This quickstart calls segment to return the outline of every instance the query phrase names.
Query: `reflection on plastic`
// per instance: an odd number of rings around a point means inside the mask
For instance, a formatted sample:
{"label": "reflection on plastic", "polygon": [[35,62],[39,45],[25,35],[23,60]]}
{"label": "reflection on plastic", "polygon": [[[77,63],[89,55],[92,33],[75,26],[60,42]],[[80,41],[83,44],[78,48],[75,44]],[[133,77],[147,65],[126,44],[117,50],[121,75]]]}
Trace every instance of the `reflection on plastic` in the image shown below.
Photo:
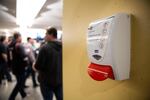
{"label": "reflection on plastic", "polygon": [[88,73],[92,78],[93,79],[98,81],[102,81],[108,78],[115,79],[114,76],[113,71],[111,66],[107,65],[100,65],[92,63],[91,63],[88,68]]}

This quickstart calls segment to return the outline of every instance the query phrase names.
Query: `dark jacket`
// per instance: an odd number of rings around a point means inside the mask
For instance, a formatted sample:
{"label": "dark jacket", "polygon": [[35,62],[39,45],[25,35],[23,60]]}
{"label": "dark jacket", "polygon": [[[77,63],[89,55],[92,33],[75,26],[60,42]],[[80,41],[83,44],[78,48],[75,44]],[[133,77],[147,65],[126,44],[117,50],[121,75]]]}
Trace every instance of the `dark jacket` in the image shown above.
{"label": "dark jacket", "polygon": [[4,44],[0,42],[0,64],[2,64],[6,63],[5,59],[3,58],[2,54],[7,54],[7,48]]}
{"label": "dark jacket", "polygon": [[23,74],[25,71],[25,67],[26,67],[28,63],[27,62],[27,55],[26,55],[24,46],[22,44],[18,44],[14,43],[12,47],[12,58],[13,56],[12,63],[12,70],[15,75]]}
{"label": "dark jacket", "polygon": [[39,81],[42,85],[42,83],[47,84],[47,86],[52,87],[54,87],[62,84],[62,44],[60,42],[56,41],[51,41],[53,42],[49,42],[43,46],[42,47],[40,50],[37,60],[35,64],[35,68],[39,71]]}

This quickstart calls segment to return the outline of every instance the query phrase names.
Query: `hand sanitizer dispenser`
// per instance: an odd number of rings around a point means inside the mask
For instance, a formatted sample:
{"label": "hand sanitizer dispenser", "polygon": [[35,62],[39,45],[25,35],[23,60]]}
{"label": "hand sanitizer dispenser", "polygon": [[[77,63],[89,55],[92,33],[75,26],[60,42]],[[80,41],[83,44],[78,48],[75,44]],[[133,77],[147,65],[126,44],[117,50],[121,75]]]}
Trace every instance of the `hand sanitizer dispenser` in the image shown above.
{"label": "hand sanitizer dispenser", "polygon": [[88,54],[90,61],[90,63],[88,67],[88,73],[94,80],[101,81],[106,79],[109,78],[117,80],[122,80],[129,79],[130,67],[130,17],[128,14],[124,13],[119,13],[117,14],[116,14],[107,18],[97,20],[89,24],[87,38],[87,48]]}

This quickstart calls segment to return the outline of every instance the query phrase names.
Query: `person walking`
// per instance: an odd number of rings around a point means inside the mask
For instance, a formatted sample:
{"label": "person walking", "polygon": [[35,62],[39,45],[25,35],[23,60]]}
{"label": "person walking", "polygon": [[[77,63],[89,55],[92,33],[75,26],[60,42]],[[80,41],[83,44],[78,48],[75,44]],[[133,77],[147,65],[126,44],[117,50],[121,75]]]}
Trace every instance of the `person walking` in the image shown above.
{"label": "person walking", "polygon": [[7,49],[5,43],[6,45],[6,36],[1,36],[0,39],[0,85],[2,82],[3,77],[4,79],[5,70],[7,66]]}
{"label": "person walking", "polygon": [[27,79],[30,75],[31,73],[32,78],[33,86],[35,89],[38,85],[38,83],[36,81],[36,74],[34,70],[33,71],[32,66],[35,61],[35,57],[34,44],[34,40],[30,37],[28,37],[27,40],[27,44],[25,45],[25,49],[27,50],[25,50],[28,57],[29,63],[28,68],[26,72],[27,73],[26,78]]}
{"label": "person walking", "polygon": [[63,100],[62,80],[62,43],[59,41],[57,41],[57,32],[56,28],[50,27],[52,28],[47,29],[47,30],[46,34],[45,39],[47,42],[47,43],[43,45],[40,49],[40,51],[36,61],[34,65],[33,64],[33,69],[38,71],[39,73],[38,80],[39,78],[40,85],[40,89],[44,100],[52,100],[53,98],[53,92],[55,95],[57,100]]}
{"label": "person walking", "polygon": [[21,34],[19,33],[15,33],[14,36],[14,40],[13,40],[11,45],[13,50],[12,51],[12,55],[13,59],[12,60],[12,71],[16,78],[17,82],[9,98],[9,100],[15,100],[15,99],[17,95],[19,91],[20,93],[23,99],[24,98],[27,96],[27,95],[24,90],[25,76],[25,67],[27,66],[27,62],[28,60],[27,56],[25,52],[25,48],[23,46],[21,42],[22,41]]}

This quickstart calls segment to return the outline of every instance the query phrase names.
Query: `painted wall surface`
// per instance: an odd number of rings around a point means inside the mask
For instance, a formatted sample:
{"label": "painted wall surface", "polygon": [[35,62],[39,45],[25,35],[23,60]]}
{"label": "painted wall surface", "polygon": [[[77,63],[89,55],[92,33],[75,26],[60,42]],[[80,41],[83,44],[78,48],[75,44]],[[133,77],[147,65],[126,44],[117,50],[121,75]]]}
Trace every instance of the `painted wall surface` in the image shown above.
{"label": "painted wall surface", "polygon": [[[64,100],[150,100],[150,0],[64,0],[63,27],[63,45],[64,43],[63,52],[63,70],[64,92]],[[87,69],[89,62],[90,64],[87,54],[87,50],[86,40],[87,30],[88,24],[92,21],[100,18],[104,18],[112,15],[119,12],[125,12],[131,14],[131,72],[131,78],[128,80],[120,81],[116,81],[109,79],[102,81],[95,81],[90,78],[87,73]]]}

